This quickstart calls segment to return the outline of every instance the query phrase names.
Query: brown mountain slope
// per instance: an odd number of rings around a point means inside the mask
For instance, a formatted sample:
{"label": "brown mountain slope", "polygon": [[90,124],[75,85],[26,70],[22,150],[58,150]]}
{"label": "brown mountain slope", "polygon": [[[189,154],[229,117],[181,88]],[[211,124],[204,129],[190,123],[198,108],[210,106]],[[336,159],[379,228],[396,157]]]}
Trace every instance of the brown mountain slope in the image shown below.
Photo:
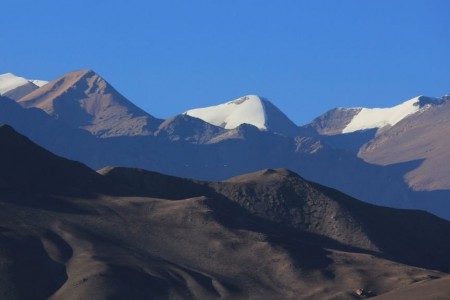
{"label": "brown mountain slope", "polygon": [[185,114],[181,114],[168,119],[162,122],[155,133],[156,136],[167,138],[173,141],[184,140],[192,143],[201,144],[207,143],[216,136],[228,131],[222,128],[205,122],[197,118],[195,118]]}
{"label": "brown mountain slope", "polygon": [[422,211],[393,209],[373,205],[359,201],[335,190],[305,180],[289,170],[281,169],[277,170],[267,170],[241,176],[214,185],[218,192],[238,203],[252,213],[264,219],[289,227],[298,229],[329,238],[334,241],[347,246],[379,253],[403,262],[439,269],[445,266],[450,266],[450,260],[445,253],[450,250],[450,243],[448,222]]}
{"label": "brown mountain slope", "polygon": [[118,92],[108,83],[96,73],[91,70],[84,70],[68,73],[19,99],[18,102],[25,107],[34,107],[42,109],[52,116],[73,126],[83,128],[100,137],[121,136],[147,135],[155,130],[161,121],[148,114],[133,104]]}
{"label": "brown mountain slope", "polygon": [[450,152],[450,144],[448,137],[450,134],[450,99],[439,105],[435,105],[424,111],[416,114],[403,120],[391,128],[385,131],[363,147],[359,152],[359,156],[368,162],[381,165],[389,165],[403,162],[414,161],[422,161],[419,167],[405,174],[405,179],[409,185],[415,190],[429,191],[431,190],[450,189],[450,170],[445,162],[448,160],[448,156]]}
{"label": "brown mountain slope", "polygon": [[137,169],[117,168],[108,168],[100,172],[107,178],[125,185],[140,195],[170,199],[183,199],[183,193],[187,197],[206,196],[210,198],[230,200],[258,219],[304,235],[303,238],[322,243],[328,247],[374,254],[379,255],[405,263],[431,268],[450,271],[450,259],[445,253],[450,250],[450,223],[423,211],[395,209],[377,206],[359,201],[335,190],[305,180],[287,169],[267,170],[240,176],[221,182],[209,182],[187,180]]}
{"label": "brown mountain slope", "polygon": [[316,118],[309,124],[303,127],[303,129],[308,129],[312,128],[318,133],[324,135],[333,135],[342,133],[342,130],[351,122],[352,118],[360,112],[362,108],[335,108]]}
{"label": "brown mountain slope", "polygon": [[437,280],[431,280],[434,278],[425,278],[408,286],[379,296],[371,299],[376,300],[396,300],[401,299],[416,300],[420,300],[427,299],[431,300],[448,299],[450,294],[450,275],[445,277]]}
{"label": "brown mountain slope", "polygon": [[[6,299],[289,299],[358,299],[354,289],[360,288],[382,294],[407,286],[414,282],[446,276],[442,272],[427,270],[416,266],[435,266],[442,271],[450,270],[447,254],[450,246],[450,224],[426,213],[380,208],[359,202],[338,192],[306,181],[288,170],[267,170],[234,178],[222,183],[194,181],[141,170],[107,168],[97,175],[82,165],[57,157],[33,144],[7,127],[0,127],[1,162],[13,161],[2,168],[2,181],[17,168],[14,183],[32,181],[32,188],[25,190],[19,185],[0,187],[0,277],[0,296]],[[87,196],[72,190],[84,190],[88,192]],[[398,255],[409,248],[404,257]],[[53,199],[53,205],[49,205],[48,199]]]}

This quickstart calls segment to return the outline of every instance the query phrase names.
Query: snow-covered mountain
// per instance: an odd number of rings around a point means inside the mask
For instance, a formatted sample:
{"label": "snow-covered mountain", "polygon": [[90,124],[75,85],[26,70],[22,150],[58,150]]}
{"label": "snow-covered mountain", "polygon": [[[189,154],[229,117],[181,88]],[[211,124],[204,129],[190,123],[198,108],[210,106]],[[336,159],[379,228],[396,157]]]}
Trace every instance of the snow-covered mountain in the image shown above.
{"label": "snow-covered mountain", "polygon": [[348,133],[366,129],[377,128],[382,128],[388,126],[393,126],[405,118],[421,110],[429,108],[431,104],[439,102],[438,100],[434,101],[430,98],[418,96],[393,107],[387,108],[363,108],[356,114],[342,131],[342,133]]}
{"label": "snow-covered mountain", "polygon": [[446,162],[450,157],[450,144],[448,138],[450,130],[450,96],[446,95],[439,98],[423,96],[416,97],[390,108],[367,108],[335,109],[319,117],[305,127],[313,127],[319,135],[321,140],[333,147],[352,152],[360,158],[372,164],[392,168],[400,168],[403,179],[409,188],[418,191],[450,190],[450,173]]}
{"label": "snow-covered mountain", "polygon": [[441,103],[442,99],[422,96],[418,96],[393,107],[383,108],[364,108],[360,107],[354,108],[338,108],[330,111],[315,119],[310,125],[316,129],[319,134],[332,135],[344,133],[350,133],[362,130],[373,129],[381,129],[393,126],[407,117],[421,111],[428,109],[433,105]]}
{"label": "snow-covered mountain", "polygon": [[417,162],[417,167],[405,174],[405,180],[412,189],[417,190],[446,190],[450,189],[450,173],[447,162],[450,157],[450,142],[448,138],[450,134],[450,98],[448,95],[438,99],[433,99],[435,104],[426,106],[426,109],[403,120],[391,128],[380,133],[361,148],[357,155],[366,161],[379,165],[393,165],[408,162]]}
{"label": "snow-covered mountain", "polygon": [[9,91],[26,84],[30,82],[26,79],[21,77],[18,77],[11,73],[0,74],[0,94],[2,95],[8,92]]}
{"label": "snow-covered mountain", "polygon": [[42,80],[28,80],[32,83],[38,86],[39,87],[41,87],[48,83],[48,81]]}
{"label": "snow-covered mountain", "polygon": [[269,101],[258,96],[254,95],[247,95],[223,104],[207,107],[188,110],[184,114],[201,119],[206,122],[226,129],[234,129],[243,124],[247,124],[252,125],[263,131],[270,131],[284,135],[289,136],[295,135],[298,130],[297,126],[281,111]]}
{"label": "snow-covered mountain", "polygon": [[21,77],[15,75],[11,73],[0,74],[0,95],[9,97],[9,98],[17,100],[44,85],[49,82],[42,80],[31,80]]}

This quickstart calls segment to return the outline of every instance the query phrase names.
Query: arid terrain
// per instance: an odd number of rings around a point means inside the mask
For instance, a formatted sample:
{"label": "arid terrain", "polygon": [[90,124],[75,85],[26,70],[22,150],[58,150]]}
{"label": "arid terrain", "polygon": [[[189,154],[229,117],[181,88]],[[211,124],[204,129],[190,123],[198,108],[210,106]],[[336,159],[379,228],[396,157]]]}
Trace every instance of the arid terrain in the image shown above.
{"label": "arid terrain", "polygon": [[2,258],[0,294],[3,299],[274,299],[360,299],[377,295],[382,299],[398,299],[404,295],[411,299],[445,299],[450,263],[450,223],[428,213],[379,207],[361,202],[337,191],[307,181],[287,169],[269,169],[219,182],[194,181],[142,170],[111,167],[95,172],[79,163],[58,157],[34,144],[7,125],[0,128],[0,161],[2,165],[0,172],[0,254]]}

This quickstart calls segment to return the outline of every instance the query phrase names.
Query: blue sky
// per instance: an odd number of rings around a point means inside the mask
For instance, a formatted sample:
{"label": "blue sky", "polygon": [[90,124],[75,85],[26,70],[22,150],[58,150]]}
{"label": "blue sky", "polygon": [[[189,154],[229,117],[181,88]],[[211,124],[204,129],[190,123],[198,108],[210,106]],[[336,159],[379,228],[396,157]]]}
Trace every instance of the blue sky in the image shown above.
{"label": "blue sky", "polygon": [[363,0],[294,0],[288,1],[242,0],[223,0],[105,1],[10,0],[2,2],[0,24],[0,73],[10,72],[29,78],[50,80],[73,70],[94,69],[129,99],[153,115],[165,118],[191,108],[218,104],[246,94],[257,94],[268,98],[298,124],[305,124],[320,114],[334,107],[364,106],[371,107],[391,106],[420,94],[439,96],[450,92],[450,1],[444,0],[377,1]]}

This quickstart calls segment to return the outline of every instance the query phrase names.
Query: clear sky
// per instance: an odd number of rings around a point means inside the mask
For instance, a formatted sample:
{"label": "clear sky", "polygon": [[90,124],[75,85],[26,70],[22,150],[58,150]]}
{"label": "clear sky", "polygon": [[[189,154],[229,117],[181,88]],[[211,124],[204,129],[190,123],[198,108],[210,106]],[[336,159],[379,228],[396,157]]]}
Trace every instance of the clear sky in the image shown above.
{"label": "clear sky", "polygon": [[364,106],[373,107],[391,106],[418,95],[440,96],[450,92],[450,0],[278,0],[163,0],[159,1],[79,0],[74,1],[52,0],[4,0],[0,7],[0,73],[10,72],[27,78],[50,80],[70,71],[81,69],[94,69],[129,99],[156,117],[166,118],[192,108],[218,104],[248,94],[257,94],[268,98],[298,124],[305,124],[320,114],[334,107]]}

